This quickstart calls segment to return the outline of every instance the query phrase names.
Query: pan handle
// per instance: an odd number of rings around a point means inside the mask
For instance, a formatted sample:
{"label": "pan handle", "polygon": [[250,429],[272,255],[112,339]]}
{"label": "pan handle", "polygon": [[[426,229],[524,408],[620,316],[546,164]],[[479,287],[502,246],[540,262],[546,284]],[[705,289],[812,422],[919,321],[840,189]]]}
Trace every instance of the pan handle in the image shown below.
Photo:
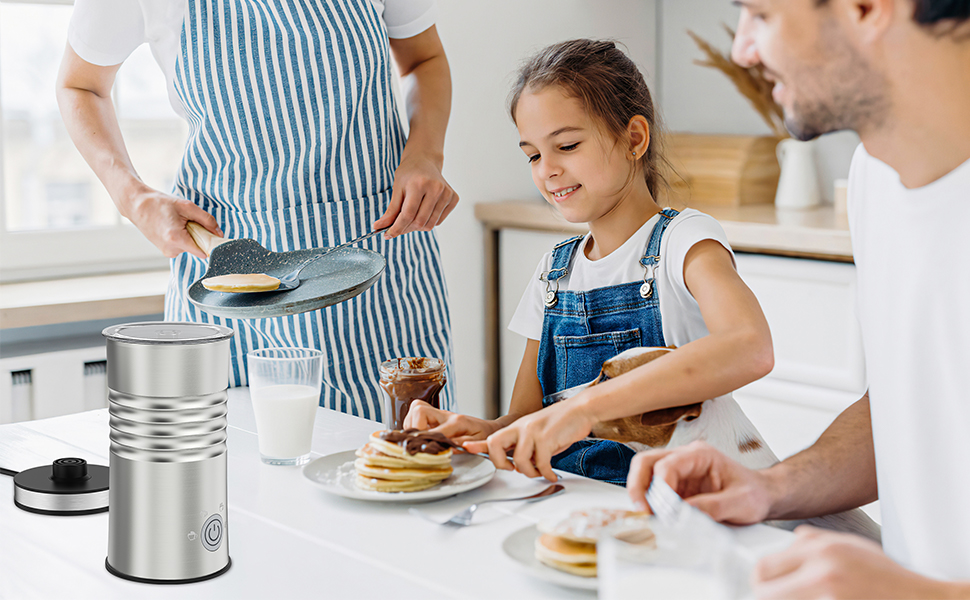
{"label": "pan handle", "polygon": [[193,239],[206,256],[210,256],[213,249],[228,240],[224,238],[216,236],[196,222],[188,221],[186,224],[186,228]]}

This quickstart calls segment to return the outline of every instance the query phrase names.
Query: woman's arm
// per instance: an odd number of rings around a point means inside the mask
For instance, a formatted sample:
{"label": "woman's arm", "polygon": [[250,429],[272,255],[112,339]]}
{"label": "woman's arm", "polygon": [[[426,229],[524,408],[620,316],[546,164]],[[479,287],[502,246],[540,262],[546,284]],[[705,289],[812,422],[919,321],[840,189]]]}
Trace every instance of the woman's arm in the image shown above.
{"label": "woman's arm", "polygon": [[429,231],[447,217],[458,202],[458,197],[442,176],[444,139],[451,107],[451,82],[449,65],[435,25],[420,34],[410,38],[390,40],[390,47],[405,85],[410,131],[400,164],[395,174],[394,187],[389,207],[374,224],[375,228],[391,226],[384,236],[389,238],[413,231]]}
{"label": "woman's arm", "polygon": [[186,222],[190,220],[199,223],[215,234],[222,235],[214,218],[193,203],[152,189],[141,180],[134,168],[128,155],[110,95],[115,76],[120,66],[97,66],[82,60],[68,44],[61,64],[56,86],[57,100],[63,120],[76,147],[103,184],[121,214],[133,222],[146,237],[170,258],[185,250],[202,258],[206,257],[185,229]]}

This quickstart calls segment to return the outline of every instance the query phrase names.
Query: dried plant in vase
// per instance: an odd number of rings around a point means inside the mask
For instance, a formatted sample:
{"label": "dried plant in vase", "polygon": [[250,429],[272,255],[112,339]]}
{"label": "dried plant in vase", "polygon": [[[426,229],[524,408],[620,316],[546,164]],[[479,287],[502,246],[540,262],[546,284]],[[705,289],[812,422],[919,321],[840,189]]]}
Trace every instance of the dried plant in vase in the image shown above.
{"label": "dried plant in vase", "polygon": [[[773,83],[765,78],[763,65],[758,65],[747,68],[737,64],[730,57],[730,50],[726,56],[692,31],[688,30],[689,35],[706,56],[706,60],[695,60],[694,64],[718,69],[730,79],[741,94],[747,99],[776,136],[780,138],[787,138],[789,135],[784,125],[784,111],[774,100],[772,96]],[[730,27],[722,24],[733,42],[735,33]]]}

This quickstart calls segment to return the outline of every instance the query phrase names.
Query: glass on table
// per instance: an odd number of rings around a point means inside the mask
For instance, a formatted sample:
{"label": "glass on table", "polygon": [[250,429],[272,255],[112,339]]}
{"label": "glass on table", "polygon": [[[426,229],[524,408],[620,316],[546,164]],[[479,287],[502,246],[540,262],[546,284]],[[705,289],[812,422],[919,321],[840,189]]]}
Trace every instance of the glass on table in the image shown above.
{"label": "glass on table", "polygon": [[319,403],[322,377],[323,353],[319,350],[304,348],[265,348],[248,353],[247,358],[249,385],[255,416],[260,457],[264,463],[274,465],[301,465],[309,462],[314,421]]}
{"label": "glass on table", "polygon": [[602,600],[639,600],[657,598],[676,600],[731,600],[743,597],[745,590],[740,586],[736,576],[729,572],[735,563],[732,557],[731,542],[721,531],[685,531],[681,528],[665,527],[654,518],[649,518],[649,529],[644,527],[643,519],[620,522],[605,529],[597,543],[598,597]]}
{"label": "glass on table", "polygon": [[440,408],[440,393],[447,381],[444,361],[436,358],[418,357],[388,359],[379,365],[380,385],[384,395],[383,422],[386,428],[391,430],[402,429],[405,418],[412,402],[417,399],[423,400],[436,408]]}

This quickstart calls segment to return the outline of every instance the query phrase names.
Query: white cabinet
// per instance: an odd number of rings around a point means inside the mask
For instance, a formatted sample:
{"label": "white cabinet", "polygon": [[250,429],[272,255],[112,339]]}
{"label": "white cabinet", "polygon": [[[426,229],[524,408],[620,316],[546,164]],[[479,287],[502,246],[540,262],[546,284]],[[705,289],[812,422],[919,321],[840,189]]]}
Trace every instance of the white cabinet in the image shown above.
{"label": "white cabinet", "polygon": [[737,254],[738,271],[758,298],[771,328],[776,366],[768,376],[739,390],[736,394],[739,402],[779,457],[786,457],[810,445],[840,412],[863,395],[866,385],[863,352],[856,312],[855,266],[850,264],[747,254]]}

